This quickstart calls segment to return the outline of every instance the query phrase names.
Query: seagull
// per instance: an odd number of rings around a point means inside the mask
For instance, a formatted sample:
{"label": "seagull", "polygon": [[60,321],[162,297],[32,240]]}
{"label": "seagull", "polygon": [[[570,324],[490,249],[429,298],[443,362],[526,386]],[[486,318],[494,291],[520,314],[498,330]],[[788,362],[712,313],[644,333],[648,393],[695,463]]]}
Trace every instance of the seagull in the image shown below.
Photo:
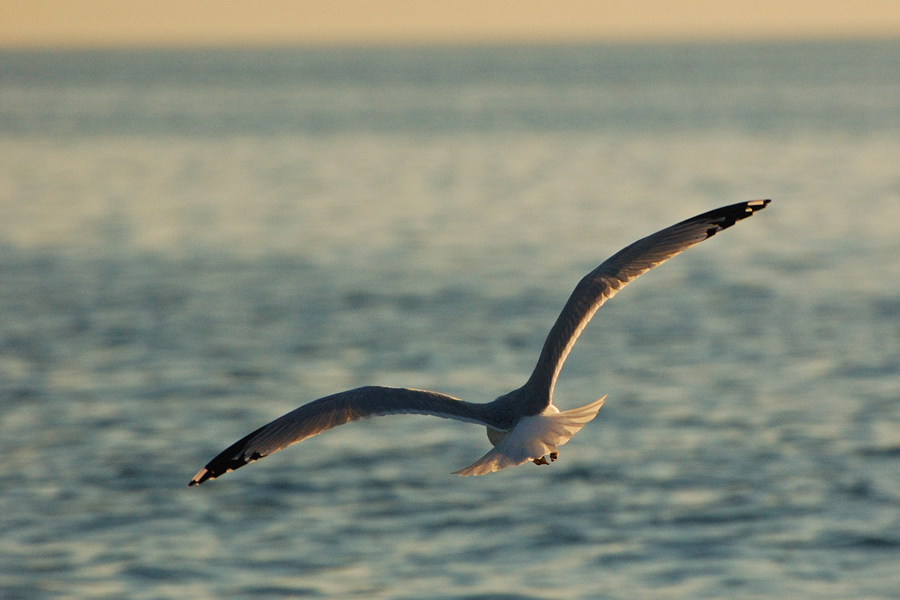
{"label": "seagull", "polygon": [[477,424],[485,427],[492,449],[475,463],[454,473],[461,476],[483,475],[530,461],[539,465],[548,465],[559,457],[558,447],[564,444],[597,414],[606,396],[578,408],[561,411],[552,403],[553,390],[561,367],[581,332],[599,307],[635,278],[689,248],[765,208],[771,200],[761,199],[729,205],[690,218],[635,242],[616,253],[584,277],[576,286],[549,333],[533,372],[524,385],[488,403],[472,403],[433,391],[377,386],[366,386],[330,395],[308,403],[264,425],[225,449],[195,474],[188,485],[197,485],[271,454],[288,446],[343,424],[371,417],[401,414],[429,415]]}

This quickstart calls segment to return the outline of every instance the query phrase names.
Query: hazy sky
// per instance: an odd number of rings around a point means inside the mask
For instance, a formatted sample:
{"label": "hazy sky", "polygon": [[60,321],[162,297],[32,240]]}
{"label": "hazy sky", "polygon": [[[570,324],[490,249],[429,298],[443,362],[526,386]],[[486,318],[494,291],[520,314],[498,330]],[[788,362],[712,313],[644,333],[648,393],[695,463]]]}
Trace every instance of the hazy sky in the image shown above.
{"label": "hazy sky", "polygon": [[0,47],[183,46],[236,45],[336,45],[667,40],[820,39],[900,37],[900,0],[325,0],[0,0]]}

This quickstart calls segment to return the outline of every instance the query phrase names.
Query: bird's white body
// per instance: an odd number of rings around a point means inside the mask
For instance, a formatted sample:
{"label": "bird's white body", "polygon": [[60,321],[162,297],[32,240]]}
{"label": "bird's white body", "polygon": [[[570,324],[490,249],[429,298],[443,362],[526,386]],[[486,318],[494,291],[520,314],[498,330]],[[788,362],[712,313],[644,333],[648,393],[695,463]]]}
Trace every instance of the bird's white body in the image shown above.
{"label": "bird's white body", "polygon": [[563,445],[586,424],[596,416],[606,397],[606,396],[582,407],[560,412],[552,403],[539,415],[521,418],[518,424],[509,432],[504,432],[488,429],[488,438],[495,447],[471,466],[453,473],[462,476],[483,475],[538,459],[556,452],[559,446]]}

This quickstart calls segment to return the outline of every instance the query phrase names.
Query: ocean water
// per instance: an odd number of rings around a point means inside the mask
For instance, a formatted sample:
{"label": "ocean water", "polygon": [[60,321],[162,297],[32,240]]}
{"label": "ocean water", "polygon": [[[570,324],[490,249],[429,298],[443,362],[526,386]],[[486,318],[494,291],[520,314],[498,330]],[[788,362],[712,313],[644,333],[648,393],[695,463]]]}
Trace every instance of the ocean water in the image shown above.
{"label": "ocean water", "polygon": [[[766,598],[897,599],[900,588],[900,43],[869,43],[428,49],[52,53],[0,52],[0,454],[0,598],[164,598],[581,599]],[[564,410],[609,393],[605,406],[548,467],[522,466],[477,479],[451,476],[490,448],[482,428],[416,415],[375,419],[331,431],[200,487],[186,487],[191,476],[225,446],[274,417],[322,395],[365,384],[430,388],[473,401],[489,401],[527,379],[546,334],[577,280],[611,254],[641,236],[716,206],[762,197],[774,198],[768,209],[640,278],[599,311],[564,366],[554,400]]]}

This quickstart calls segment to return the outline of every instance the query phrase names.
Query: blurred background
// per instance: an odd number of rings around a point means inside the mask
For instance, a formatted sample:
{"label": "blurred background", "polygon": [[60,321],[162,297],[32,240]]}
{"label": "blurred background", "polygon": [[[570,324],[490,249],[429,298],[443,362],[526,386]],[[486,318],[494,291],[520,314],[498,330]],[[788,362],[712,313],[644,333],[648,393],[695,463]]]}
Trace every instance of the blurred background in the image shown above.
{"label": "blurred background", "polygon": [[[0,453],[0,598],[366,598],[391,599],[896,598],[900,583],[900,83],[900,10],[893,1],[566,2],[437,0],[217,1],[0,0]],[[773,197],[768,209],[642,277],[596,313],[562,371],[554,403],[565,410],[609,393],[605,407],[549,467],[522,466],[478,479],[450,476],[489,450],[483,429],[415,415],[377,419],[334,430],[196,489],[186,483],[214,455],[246,433],[306,401],[365,384],[428,388],[482,403],[523,384],[558,313],[578,279],[622,246],[670,224],[720,205]]]}

